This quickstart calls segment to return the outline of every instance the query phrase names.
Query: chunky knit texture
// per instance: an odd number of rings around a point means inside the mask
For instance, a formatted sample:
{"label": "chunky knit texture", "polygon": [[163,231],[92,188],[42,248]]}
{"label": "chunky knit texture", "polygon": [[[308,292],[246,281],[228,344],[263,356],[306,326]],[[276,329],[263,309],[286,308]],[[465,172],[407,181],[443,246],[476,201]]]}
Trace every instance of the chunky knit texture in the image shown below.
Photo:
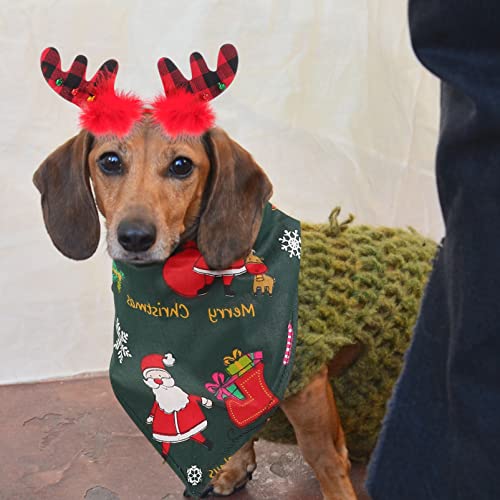
{"label": "chunky knit texture", "polygon": [[[340,209],[336,208],[330,216],[330,224],[302,224],[302,252],[299,285],[299,316],[297,346],[294,368],[286,396],[294,395],[307,385],[312,376],[332,360],[342,347],[358,343],[363,344],[363,351],[356,361],[338,377],[331,379],[351,459],[365,461],[375,444],[391,391],[401,369],[405,351],[409,344],[419,305],[436,250],[436,244],[411,228],[407,230],[364,226],[350,226],[353,216],[340,225],[337,219]],[[282,413],[278,412],[264,429],[261,437],[285,442],[294,440],[293,430]]]}

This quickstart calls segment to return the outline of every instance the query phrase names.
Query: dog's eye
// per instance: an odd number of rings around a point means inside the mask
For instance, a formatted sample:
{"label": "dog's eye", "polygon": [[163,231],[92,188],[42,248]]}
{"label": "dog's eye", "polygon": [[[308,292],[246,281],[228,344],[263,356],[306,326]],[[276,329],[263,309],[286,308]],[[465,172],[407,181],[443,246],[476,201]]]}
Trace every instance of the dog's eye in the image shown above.
{"label": "dog's eye", "polygon": [[119,175],[123,173],[123,168],[122,163],[120,157],[116,153],[110,152],[106,152],[101,155],[97,161],[99,167],[104,174],[109,175]]}
{"label": "dog's eye", "polygon": [[191,160],[185,157],[177,157],[171,164],[169,168],[169,172],[174,176],[178,178],[183,178],[187,177],[192,173],[193,169],[193,164]]}

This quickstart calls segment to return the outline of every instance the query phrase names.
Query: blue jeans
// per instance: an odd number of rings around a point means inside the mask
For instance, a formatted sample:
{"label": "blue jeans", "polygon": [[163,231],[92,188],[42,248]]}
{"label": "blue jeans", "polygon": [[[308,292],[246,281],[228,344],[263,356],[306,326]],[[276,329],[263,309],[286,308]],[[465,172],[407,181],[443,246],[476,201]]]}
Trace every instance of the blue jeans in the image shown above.
{"label": "blue jeans", "polygon": [[434,265],[403,371],[396,386],[380,436],[369,467],[367,487],[374,500],[452,499],[457,500],[500,500],[500,0],[410,0],[409,11],[411,38],[415,52],[421,63],[441,79],[441,121],[436,163],[436,173],[440,202],[446,229],[445,240]]}

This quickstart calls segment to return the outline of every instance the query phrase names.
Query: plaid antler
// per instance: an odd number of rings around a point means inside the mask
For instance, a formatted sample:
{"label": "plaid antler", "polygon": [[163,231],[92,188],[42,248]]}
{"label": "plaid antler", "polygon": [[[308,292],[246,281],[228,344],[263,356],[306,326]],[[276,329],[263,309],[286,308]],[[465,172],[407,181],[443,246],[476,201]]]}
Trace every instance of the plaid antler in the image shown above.
{"label": "plaid antler", "polygon": [[87,58],[82,55],[78,55],[74,60],[70,68],[67,72],[62,71],[61,66],[61,59],[58,52],[55,48],[49,47],[42,52],[41,59],[41,67],[44,77],[49,85],[55,92],[68,101],[80,106],[86,101],[91,102],[95,97],[99,83],[105,80],[113,87],[118,69],[118,62],[112,59],[105,62],[96,73],[92,79],[88,81],[85,78],[87,63]]}
{"label": "plaid antler", "polygon": [[[122,137],[130,133],[135,123],[141,120],[145,110],[143,101],[133,94],[114,91],[114,86],[119,64],[115,59],[106,61],[89,82],[85,78],[88,58],[79,54],[66,72],[61,69],[61,59],[57,49],[50,47],[43,51],[41,57],[41,68],[45,79],[49,85],[58,95],[82,108],[80,119],[81,126],[96,135],[114,134]],[[147,111],[166,133],[174,137],[183,134],[198,136],[204,133],[214,125],[215,116],[208,102],[223,92],[234,80],[238,64],[238,55],[235,47],[230,44],[224,44],[219,51],[216,71],[211,71],[200,53],[196,52],[190,55],[190,62],[192,75],[190,80],[186,79],[170,59],[162,57],[158,62],[158,67],[165,92],[165,95],[156,98]]]}
{"label": "plaid antler", "polygon": [[235,47],[231,44],[225,44],[220,48],[218,56],[216,71],[210,71],[202,55],[195,51],[190,57],[190,63],[192,75],[191,80],[187,80],[173,62],[168,58],[161,58],[158,62],[158,68],[165,92],[167,96],[175,93],[177,89],[182,89],[193,94],[198,95],[204,100],[208,101],[213,99],[222,93],[232,82],[235,76],[238,65],[238,55]]}
{"label": "plaid antler", "polygon": [[41,66],[42,72],[49,86],[62,97],[83,109],[80,115],[80,123],[82,127],[97,135],[112,134],[120,136],[128,135],[133,126],[141,117],[143,113],[143,103],[139,98],[133,95],[115,91],[114,85],[118,69],[118,62],[112,59],[105,62],[91,80],[87,81],[85,77],[87,65],[87,57],[78,54],[67,73],[61,69],[61,60],[58,51],[54,48],[47,48],[41,54]]}

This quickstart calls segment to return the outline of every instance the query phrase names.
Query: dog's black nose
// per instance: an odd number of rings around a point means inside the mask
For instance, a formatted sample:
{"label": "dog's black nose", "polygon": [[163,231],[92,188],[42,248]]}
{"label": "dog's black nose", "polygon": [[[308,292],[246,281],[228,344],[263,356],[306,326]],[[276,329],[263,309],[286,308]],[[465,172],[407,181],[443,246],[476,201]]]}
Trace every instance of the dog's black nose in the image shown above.
{"label": "dog's black nose", "polygon": [[118,240],[121,246],[126,250],[132,252],[142,252],[148,250],[154,243],[156,239],[156,227],[149,222],[136,220],[125,220],[120,222],[117,231]]}

